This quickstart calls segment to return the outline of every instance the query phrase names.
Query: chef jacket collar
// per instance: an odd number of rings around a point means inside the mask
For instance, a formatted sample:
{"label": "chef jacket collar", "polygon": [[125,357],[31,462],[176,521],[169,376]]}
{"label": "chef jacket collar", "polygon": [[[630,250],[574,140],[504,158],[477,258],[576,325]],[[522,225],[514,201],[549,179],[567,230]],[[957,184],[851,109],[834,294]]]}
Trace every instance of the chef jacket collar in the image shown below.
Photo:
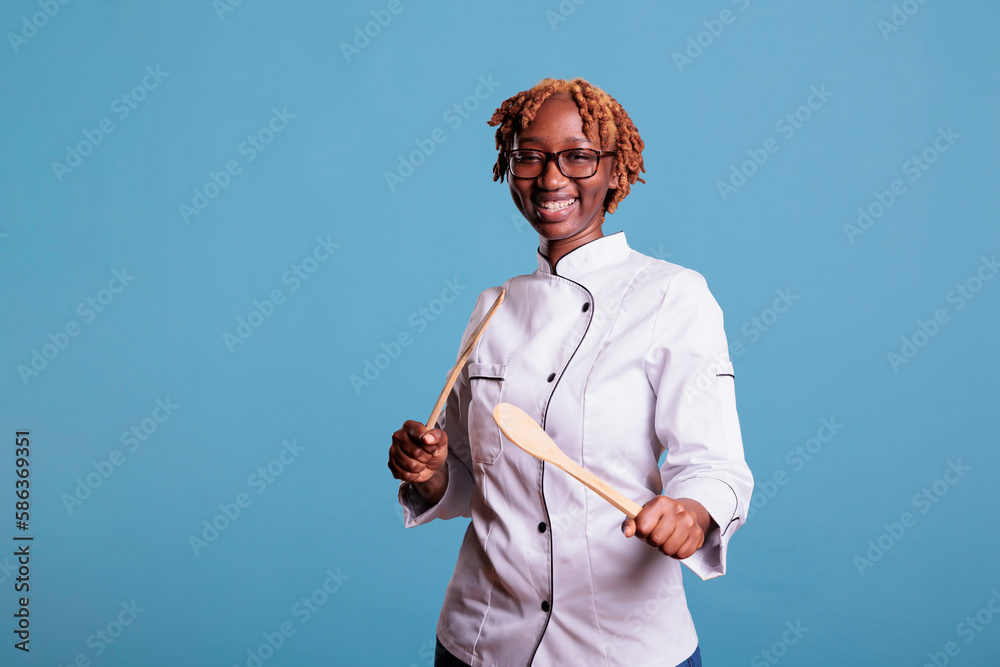
{"label": "chef jacket collar", "polygon": [[556,263],[554,270],[549,261],[541,252],[540,247],[537,251],[538,263],[538,270],[542,272],[571,278],[585,271],[587,265],[611,256],[626,252],[630,250],[623,230],[615,233],[592,240],[562,256]]}

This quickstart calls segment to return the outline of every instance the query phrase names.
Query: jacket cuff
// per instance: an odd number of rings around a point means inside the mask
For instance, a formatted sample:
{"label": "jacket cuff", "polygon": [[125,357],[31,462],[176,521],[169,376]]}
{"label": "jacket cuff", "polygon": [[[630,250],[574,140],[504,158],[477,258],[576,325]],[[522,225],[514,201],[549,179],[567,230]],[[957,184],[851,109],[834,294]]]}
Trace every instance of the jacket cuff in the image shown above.
{"label": "jacket cuff", "polygon": [[471,517],[471,496],[473,488],[472,475],[464,465],[450,457],[445,461],[448,468],[448,484],[442,497],[436,504],[430,505],[414,490],[408,482],[402,482],[399,487],[398,498],[404,514],[404,527],[409,528],[427,523],[435,519],[448,519],[460,516]]}
{"label": "jacket cuff", "polygon": [[706,533],[704,544],[690,557],[681,561],[704,581],[725,574],[728,542],[735,531],[743,522],[743,518],[737,515],[738,503],[736,493],[729,484],[717,478],[703,477],[695,477],[674,485],[666,494],[673,498],[689,498],[700,502],[718,526]]}

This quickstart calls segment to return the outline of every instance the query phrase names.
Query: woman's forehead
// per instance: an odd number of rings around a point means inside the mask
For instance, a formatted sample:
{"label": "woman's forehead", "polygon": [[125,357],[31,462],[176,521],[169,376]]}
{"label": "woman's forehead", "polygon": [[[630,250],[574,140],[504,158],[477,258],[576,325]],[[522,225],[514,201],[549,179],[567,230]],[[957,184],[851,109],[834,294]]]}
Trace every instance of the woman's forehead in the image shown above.
{"label": "woman's forehead", "polygon": [[514,142],[536,143],[555,140],[570,143],[598,143],[597,128],[593,128],[594,137],[587,137],[583,127],[583,120],[575,102],[567,93],[556,93],[545,100],[535,113],[535,117],[522,130],[515,132]]}

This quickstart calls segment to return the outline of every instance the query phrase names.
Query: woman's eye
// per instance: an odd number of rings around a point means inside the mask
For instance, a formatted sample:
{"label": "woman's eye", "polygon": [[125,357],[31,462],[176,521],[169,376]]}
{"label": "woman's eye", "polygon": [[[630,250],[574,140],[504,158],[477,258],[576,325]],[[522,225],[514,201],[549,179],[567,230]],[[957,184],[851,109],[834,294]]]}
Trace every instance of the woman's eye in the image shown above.
{"label": "woman's eye", "polygon": [[525,164],[531,164],[540,161],[540,159],[537,155],[531,154],[525,155],[519,155],[514,158],[519,162]]}
{"label": "woman's eye", "polygon": [[567,155],[568,159],[573,162],[586,162],[593,159],[593,155],[585,151],[574,151]]}

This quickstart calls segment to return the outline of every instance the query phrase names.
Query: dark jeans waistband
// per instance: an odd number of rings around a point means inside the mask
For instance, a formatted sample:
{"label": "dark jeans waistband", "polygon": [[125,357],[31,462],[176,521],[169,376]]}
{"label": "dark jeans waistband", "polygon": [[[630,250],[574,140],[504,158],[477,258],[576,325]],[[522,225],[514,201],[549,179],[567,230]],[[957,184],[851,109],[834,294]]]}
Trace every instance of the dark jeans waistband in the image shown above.
{"label": "dark jeans waistband", "polygon": [[[469,665],[453,655],[437,639],[436,646],[434,667],[470,667]],[[702,663],[700,653],[700,646],[697,646],[692,655],[686,660],[676,667],[702,667]]]}

